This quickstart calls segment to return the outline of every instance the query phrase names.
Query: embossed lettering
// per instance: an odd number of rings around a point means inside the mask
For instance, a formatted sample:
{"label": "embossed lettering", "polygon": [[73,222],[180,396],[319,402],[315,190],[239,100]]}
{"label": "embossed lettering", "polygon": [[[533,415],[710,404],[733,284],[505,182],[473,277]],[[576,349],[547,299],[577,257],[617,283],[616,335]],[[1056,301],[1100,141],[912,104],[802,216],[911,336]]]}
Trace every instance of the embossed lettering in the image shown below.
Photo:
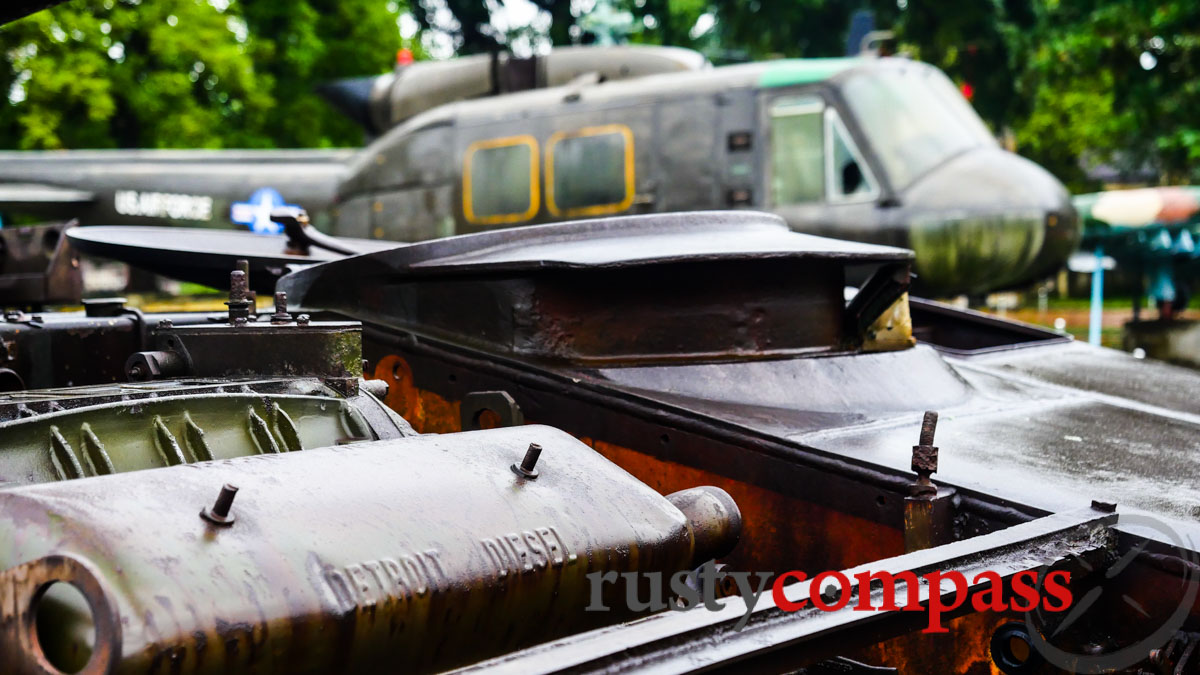
{"label": "embossed lettering", "polygon": [[373,606],[377,603],[374,591],[367,577],[367,573],[361,565],[353,564],[345,568],[346,573],[353,583],[353,588],[357,593],[362,605],[369,606]]}
{"label": "embossed lettering", "polygon": [[533,531],[523,531],[522,535],[531,554],[531,558],[534,566],[538,569],[546,569],[548,562],[548,558],[540,539]]}
{"label": "embossed lettering", "polygon": [[448,585],[448,579],[439,559],[440,553],[437,549],[429,549],[421,553],[424,557],[422,563],[426,570],[427,576],[430,582],[430,585],[435,591],[439,580],[443,586]]}
{"label": "embossed lettering", "polygon": [[507,576],[509,572],[508,554],[501,544],[494,539],[484,538],[480,542],[485,552],[487,557],[493,564],[496,570],[496,578],[503,578]]}
{"label": "embossed lettering", "polygon": [[530,560],[529,552],[518,533],[514,533],[504,534],[504,538],[513,553],[521,571],[528,572],[533,570],[533,566]]}
{"label": "embossed lettering", "polygon": [[399,557],[400,565],[410,580],[409,587],[417,596],[422,597],[426,596],[429,591],[422,568],[414,557],[410,555],[403,555]]}
{"label": "embossed lettering", "polygon": [[351,589],[350,582],[341,571],[333,567],[327,567],[323,572],[324,580],[336,599],[340,611],[348,611],[352,610],[357,606],[357,602]]}

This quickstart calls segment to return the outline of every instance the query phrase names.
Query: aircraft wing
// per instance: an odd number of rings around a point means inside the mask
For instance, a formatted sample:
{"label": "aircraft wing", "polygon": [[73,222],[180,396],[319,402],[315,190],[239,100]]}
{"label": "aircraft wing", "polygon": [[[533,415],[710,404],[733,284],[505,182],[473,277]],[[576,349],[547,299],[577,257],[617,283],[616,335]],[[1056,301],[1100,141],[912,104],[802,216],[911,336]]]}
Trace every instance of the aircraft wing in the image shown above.
{"label": "aircraft wing", "polygon": [[43,210],[47,208],[81,206],[90,204],[97,198],[93,192],[35,183],[14,183],[4,184],[0,183],[0,212],[6,209]]}
{"label": "aircraft wing", "polygon": [[347,161],[358,152],[352,149],[256,150],[122,150],[0,151],[0,214],[78,219],[83,226],[102,224],[163,225],[230,228],[232,220],[243,225],[270,225],[268,215],[273,206],[298,205],[306,209],[318,225],[326,223]]}

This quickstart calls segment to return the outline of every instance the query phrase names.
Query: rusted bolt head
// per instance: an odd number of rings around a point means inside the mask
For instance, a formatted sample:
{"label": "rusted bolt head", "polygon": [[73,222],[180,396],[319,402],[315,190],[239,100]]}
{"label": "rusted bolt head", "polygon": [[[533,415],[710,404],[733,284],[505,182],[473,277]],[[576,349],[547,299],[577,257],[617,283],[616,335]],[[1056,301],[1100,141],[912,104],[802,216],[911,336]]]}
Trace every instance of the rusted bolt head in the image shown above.
{"label": "rusted bolt head", "polygon": [[248,281],[246,273],[241,270],[235,270],[230,273],[230,286],[229,299],[239,301],[245,299],[248,293]]}
{"label": "rusted bolt head", "polygon": [[929,474],[936,472],[938,467],[938,448],[933,446],[927,446],[919,445],[913,447],[911,466],[913,472]]}
{"label": "rusted bolt head", "polygon": [[933,445],[938,417],[938,413],[934,411],[926,411],[923,418],[918,445],[913,446],[911,465],[913,471],[926,478],[931,474],[937,471],[938,461],[938,448]]}

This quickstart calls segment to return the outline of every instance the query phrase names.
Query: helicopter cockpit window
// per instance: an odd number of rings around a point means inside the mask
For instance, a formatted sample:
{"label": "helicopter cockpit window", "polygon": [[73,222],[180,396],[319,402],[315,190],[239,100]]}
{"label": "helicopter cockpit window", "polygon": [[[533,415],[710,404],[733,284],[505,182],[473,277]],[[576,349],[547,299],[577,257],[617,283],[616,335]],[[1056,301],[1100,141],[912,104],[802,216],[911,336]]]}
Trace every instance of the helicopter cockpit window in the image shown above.
{"label": "helicopter cockpit window", "polygon": [[962,95],[939,69],[913,62],[902,65],[854,73],[841,87],[850,112],[858,123],[893,187],[903,189],[924,174],[958,154],[974,147],[996,145],[996,141]]}
{"label": "helicopter cockpit window", "polygon": [[624,211],[631,205],[634,197],[634,153],[632,132],[624,125],[612,124],[553,134],[546,145],[546,190],[547,208],[553,216],[594,215]]}
{"label": "helicopter cockpit window", "polygon": [[826,155],[829,161],[827,174],[828,182],[828,192],[831,201],[848,201],[873,198],[878,192],[873,178],[847,129],[834,108],[825,109]]}
{"label": "helicopter cockpit window", "polygon": [[825,106],[821,98],[813,96],[783,97],[775,100],[769,109],[770,125],[771,201],[778,206],[823,200],[825,194],[825,178],[823,128],[823,113]]}
{"label": "helicopter cockpit window", "polygon": [[471,144],[465,154],[463,176],[463,210],[466,221],[481,224],[493,224],[519,222],[531,219],[537,213],[539,206],[538,190],[539,174],[537,142],[532,136],[523,135],[513,137],[480,141]]}

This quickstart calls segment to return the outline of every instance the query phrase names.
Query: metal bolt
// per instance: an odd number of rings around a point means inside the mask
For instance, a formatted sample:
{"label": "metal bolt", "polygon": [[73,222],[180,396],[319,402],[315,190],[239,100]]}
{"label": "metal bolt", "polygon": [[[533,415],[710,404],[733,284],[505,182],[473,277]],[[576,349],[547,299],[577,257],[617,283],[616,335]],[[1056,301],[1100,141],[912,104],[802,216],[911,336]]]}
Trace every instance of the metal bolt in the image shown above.
{"label": "metal bolt", "polygon": [[296,319],[297,324],[303,326],[308,325],[310,321],[309,315],[305,314],[300,314]]}
{"label": "metal bolt", "polygon": [[160,329],[169,329],[173,327],[173,322],[168,319],[161,319],[156,326]]}
{"label": "metal bolt", "polygon": [[919,443],[924,446],[931,446],[933,445],[938,417],[938,413],[934,411],[925,411],[921,429]]}
{"label": "metal bolt", "polygon": [[245,300],[248,292],[248,281],[246,272],[239,270],[234,270],[230,275],[230,282],[229,301],[240,301]]}
{"label": "metal bolt", "polygon": [[542,451],[542,447],[538,444],[534,443],[530,443],[520,465],[514,464],[510,467],[518,475],[525,478],[534,479],[539,475],[535,467]]}
{"label": "metal bolt", "polygon": [[287,299],[286,292],[279,291],[274,294],[274,304],[275,310],[270,319],[273,324],[287,323],[291,321],[291,317],[287,310]]}
{"label": "metal bolt", "polygon": [[[250,315],[250,306],[248,280],[248,272],[242,269],[236,269],[230,273],[230,283],[229,298],[226,304],[228,308],[228,319],[230,324],[243,324]],[[238,267],[244,267],[248,270],[248,262],[239,260]]]}
{"label": "metal bolt", "polygon": [[201,517],[214,524],[221,526],[230,526],[236,518],[230,512],[233,501],[238,491],[238,487],[231,484],[224,484],[212,508],[204,508],[200,513]]}
{"label": "metal bolt", "polygon": [[912,496],[931,496],[936,494],[937,489],[932,483],[930,478],[933,473],[937,471],[938,461],[938,448],[933,445],[938,417],[938,413],[934,411],[926,411],[922,422],[919,441],[919,445],[913,446],[912,453],[911,468],[918,476],[916,481],[911,487]]}

